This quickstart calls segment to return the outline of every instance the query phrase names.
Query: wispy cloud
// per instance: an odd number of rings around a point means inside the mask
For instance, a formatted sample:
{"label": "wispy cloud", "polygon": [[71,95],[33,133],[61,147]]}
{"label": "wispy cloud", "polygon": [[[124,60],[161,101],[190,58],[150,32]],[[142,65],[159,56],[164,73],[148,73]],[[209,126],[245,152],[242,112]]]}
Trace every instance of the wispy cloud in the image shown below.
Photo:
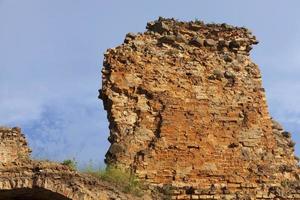
{"label": "wispy cloud", "polygon": [[29,140],[30,144],[34,147],[33,155],[35,158],[59,160],[75,158],[81,165],[87,163],[91,160],[98,164],[103,163],[103,158],[108,146],[107,136],[107,127],[108,125],[105,119],[101,119],[100,105],[95,108],[92,103],[72,102],[57,102],[58,104],[45,107],[39,119],[31,123],[24,125],[24,131],[30,131]]}

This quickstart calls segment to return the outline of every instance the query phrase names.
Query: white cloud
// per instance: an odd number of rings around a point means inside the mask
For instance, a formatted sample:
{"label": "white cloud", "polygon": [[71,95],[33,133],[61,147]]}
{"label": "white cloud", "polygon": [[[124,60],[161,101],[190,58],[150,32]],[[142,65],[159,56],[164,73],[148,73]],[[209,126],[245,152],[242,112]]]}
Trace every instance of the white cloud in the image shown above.
{"label": "white cloud", "polygon": [[55,105],[45,106],[40,118],[32,122],[24,124],[24,131],[30,131],[28,137],[30,144],[33,149],[33,157],[38,158],[57,160],[76,158],[80,165],[90,162],[88,161],[93,159],[96,164],[103,163],[103,157],[109,145],[107,139],[108,133],[106,116],[102,116],[100,110],[101,108],[100,103],[91,104],[91,102],[70,102],[60,101],[55,103]]}
{"label": "white cloud", "polygon": [[[286,129],[292,133],[293,138],[296,142],[296,154],[300,156],[300,97],[300,79],[298,78],[300,75],[300,57],[299,52],[294,50],[290,52],[282,52],[282,57],[276,59],[280,63],[273,63],[273,66],[267,66],[271,69],[265,71],[264,82],[267,90],[266,91],[269,108],[271,115],[277,120],[284,125],[285,129]],[[272,68],[275,67],[275,70]]]}

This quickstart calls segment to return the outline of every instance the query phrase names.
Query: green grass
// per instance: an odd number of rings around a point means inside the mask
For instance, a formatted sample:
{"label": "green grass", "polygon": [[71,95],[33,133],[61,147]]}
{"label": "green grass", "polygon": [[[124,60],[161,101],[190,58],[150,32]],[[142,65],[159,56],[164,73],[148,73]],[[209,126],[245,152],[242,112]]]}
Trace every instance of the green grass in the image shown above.
{"label": "green grass", "polygon": [[75,170],[77,169],[77,163],[74,158],[72,159],[68,159],[63,161],[61,164],[64,165],[68,166],[70,169]]}
{"label": "green grass", "polygon": [[[140,180],[138,180],[136,176],[131,173],[127,170],[122,169],[112,166],[108,166],[105,168],[95,168],[93,163],[92,161],[84,168],[79,170],[83,173],[88,174],[102,180],[114,185],[121,190],[126,193],[128,193],[139,197],[143,196],[143,192],[144,186]],[[72,159],[68,159],[61,162],[61,164],[67,166],[71,169],[73,170],[77,170],[77,163],[74,158]]]}
{"label": "green grass", "polygon": [[81,171],[84,173],[86,173],[100,179],[101,180],[114,184],[124,192],[127,193],[137,196],[143,196],[143,189],[144,185],[131,173],[129,171],[118,168],[113,166],[109,166],[104,169],[96,169],[91,166],[87,166],[86,168]]}

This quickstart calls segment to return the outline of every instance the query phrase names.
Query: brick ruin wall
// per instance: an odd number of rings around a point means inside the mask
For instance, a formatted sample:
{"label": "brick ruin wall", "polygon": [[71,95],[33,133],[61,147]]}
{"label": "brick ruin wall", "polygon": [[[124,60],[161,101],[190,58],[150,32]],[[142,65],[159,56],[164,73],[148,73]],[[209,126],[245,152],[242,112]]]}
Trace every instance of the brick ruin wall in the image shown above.
{"label": "brick ruin wall", "polygon": [[199,21],[191,22],[179,22],[173,19],[159,19],[148,24],[146,33],[127,34],[123,44],[106,52],[102,74],[103,84],[99,95],[108,114],[110,133],[109,139],[111,145],[106,155],[106,163],[132,169],[140,179],[142,179],[154,186],[171,187],[174,199],[300,199],[299,168],[297,159],[294,155],[294,144],[289,133],[269,116],[264,89],[262,85],[261,74],[257,65],[251,61],[249,54],[253,44],[259,43],[249,30],[224,24],[205,24]]}
{"label": "brick ruin wall", "polygon": [[29,159],[29,156],[31,152],[27,145],[27,142],[23,134],[22,134],[20,129],[16,127],[12,128],[0,127],[0,164],[5,163],[13,162],[19,160],[25,159]]}
{"label": "brick ruin wall", "polygon": [[31,151],[27,145],[25,137],[20,128],[9,128],[0,126],[0,200],[14,200],[18,199],[27,200],[106,200],[135,200],[140,199],[135,196],[129,194],[125,194],[121,189],[110,183],[105,182],[97,178],[84,173],[80,173],[65,165],[56,162],[42,161],[38,161],[30,159],[30,155]]}

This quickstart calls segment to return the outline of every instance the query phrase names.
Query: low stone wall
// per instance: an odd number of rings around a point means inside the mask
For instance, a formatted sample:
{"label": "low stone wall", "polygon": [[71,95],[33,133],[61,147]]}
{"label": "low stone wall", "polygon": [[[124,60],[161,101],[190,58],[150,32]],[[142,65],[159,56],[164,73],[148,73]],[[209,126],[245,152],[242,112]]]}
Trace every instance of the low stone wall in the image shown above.
{"label": "low stone wall", "polygon": [[30,159],[30,150],[28,147],[24,136],[21,132],[21,128],[10,128],[0,127],[0,200],[13,200],[17,199],[28,200],[66,200],[70,199],[75,200],[106,200],[117,199],[121,200],[134,199],[138,199],[138,198],[124,193],[115,186],[88,175],[80,173],[71,169],[67,166],[52,162],[42,161],[35,161]]}

